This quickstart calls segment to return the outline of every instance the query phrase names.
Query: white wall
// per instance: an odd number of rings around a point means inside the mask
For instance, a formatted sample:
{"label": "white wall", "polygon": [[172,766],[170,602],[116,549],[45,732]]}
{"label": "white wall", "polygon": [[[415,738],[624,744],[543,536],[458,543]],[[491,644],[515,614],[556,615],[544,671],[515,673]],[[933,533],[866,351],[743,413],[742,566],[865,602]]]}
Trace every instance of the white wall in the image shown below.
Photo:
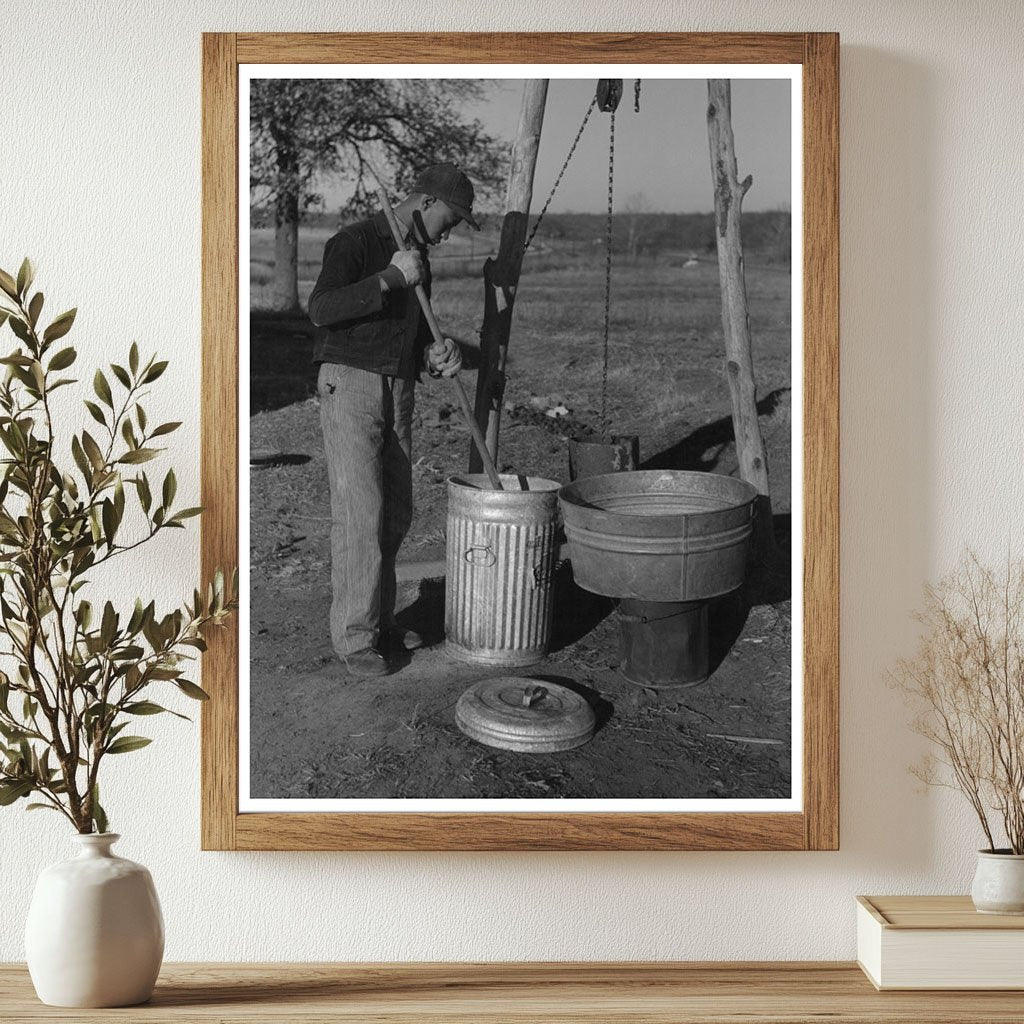
{"label": "white wall", "polygon": [[[198,731],[161,719],[157,744],[122,761],[106,795],[127,855],[150,865],[164,903],[170,959],[666,959],[850,958],[854,950],[853,895],[865,892],[963,892],[969,883],[977,830],[954,797],[920,792],[904,769],[918,747],[884,674],[913,638],[909,616],[924,583],[954,562],[967,542],[992,559],[1020,546],[1024,291],[1021,287],[1023,122],[1020,116],[1022,25],[1017,0],[862,0],[578,2],[553,6],[538,0],[446,0],[446,17],[427,17],[424,3],[177,2],[8,0],[0,43],[0,267],[31,253],[55,305],[82,307],[74,336],[86,366],[122,353],[132,338],[174,360],[152,412],[187,421],[173,449],[184,494],[198,492],[200,157],[199,35],[202,30],[839,30],[842,44],[842,851],[816,854],[213,854],[198,850]],[[0,960],[22,958],[21,929],[35,872],[72,845],[56,817],[0,810]],[[191,590],[198,557],[177,536],[137,569],[170,602]]]}

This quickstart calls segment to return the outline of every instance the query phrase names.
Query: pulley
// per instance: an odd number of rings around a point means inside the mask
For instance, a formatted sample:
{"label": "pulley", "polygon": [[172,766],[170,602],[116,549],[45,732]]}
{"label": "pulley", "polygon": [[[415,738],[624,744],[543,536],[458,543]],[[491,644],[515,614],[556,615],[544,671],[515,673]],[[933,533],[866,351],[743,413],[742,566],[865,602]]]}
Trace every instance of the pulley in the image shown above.
{"label": "pulley", "polygon": [[623,79],[599,79],[596,90],[596,97],[598,109],[603,112],[615,112],[623,95]]}

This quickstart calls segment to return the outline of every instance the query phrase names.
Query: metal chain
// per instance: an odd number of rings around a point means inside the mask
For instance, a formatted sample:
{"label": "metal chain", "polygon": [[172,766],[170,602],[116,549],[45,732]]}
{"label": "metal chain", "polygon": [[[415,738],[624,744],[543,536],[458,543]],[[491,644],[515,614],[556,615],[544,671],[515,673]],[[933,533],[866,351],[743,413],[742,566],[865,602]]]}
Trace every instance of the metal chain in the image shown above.
{"label": "metal chain", "polygon": [[609,352],[611,272],[612,266],[614,162],[615,130],[615,111],[611,111],[610,118],[608,189],[608,205],[606,235],[606,255],[604,329],[601,398],[601,426],[603,439],[607,444],[609,435],[607,412],[607,395]]}
{"label": "metal chain", "polygon": [[634,79],[634,111],[638,114],[640,111],[640,103],[641,83],[641,79]]}
{"label": "metal chain", "polygon": [[597,103],[596,95],[591,101],[562,166],[529,236],[524,244],[523,251],[528,249],[536,234],[560,183],[580,140],[584,130]]}

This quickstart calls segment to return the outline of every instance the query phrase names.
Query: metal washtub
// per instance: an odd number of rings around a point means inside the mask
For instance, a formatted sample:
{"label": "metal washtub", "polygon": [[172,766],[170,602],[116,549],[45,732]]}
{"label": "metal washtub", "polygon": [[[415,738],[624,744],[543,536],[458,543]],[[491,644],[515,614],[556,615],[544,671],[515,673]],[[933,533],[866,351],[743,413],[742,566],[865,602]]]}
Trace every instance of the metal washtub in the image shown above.
{"label": "metal washtub", "polygon": [[552,590],[559,483],[542,478],[501,475],[503,491],[491,490],[484,474],[469,474],[448,479],[445,622],[445,652],[464,662],[510,667],[534,664],[546,656],[550,641],[552,610]]}
{"label": "metal washtub", "polygon": [[599,475],[580,479],[560,489],[559,498],[575,581],[586,590],[603,596],[661,602],[684,602],[706,600],[738,588],[743,582],[757,490],[742,480],[711,473],[651,470]]}

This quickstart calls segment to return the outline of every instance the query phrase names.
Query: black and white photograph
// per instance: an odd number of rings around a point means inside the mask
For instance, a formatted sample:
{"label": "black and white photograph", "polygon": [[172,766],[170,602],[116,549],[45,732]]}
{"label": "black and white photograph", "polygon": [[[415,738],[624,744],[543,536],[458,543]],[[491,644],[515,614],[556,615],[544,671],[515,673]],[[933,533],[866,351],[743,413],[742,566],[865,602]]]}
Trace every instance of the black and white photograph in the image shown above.
{"label": "black and white photograph", "polygon": [[802,643],[801,69],[786,65],[573,66],[550,78],[527,66],[429,68],[251,66],[239,83],[239,342],[240,470],[240,810],[799,810]]}

